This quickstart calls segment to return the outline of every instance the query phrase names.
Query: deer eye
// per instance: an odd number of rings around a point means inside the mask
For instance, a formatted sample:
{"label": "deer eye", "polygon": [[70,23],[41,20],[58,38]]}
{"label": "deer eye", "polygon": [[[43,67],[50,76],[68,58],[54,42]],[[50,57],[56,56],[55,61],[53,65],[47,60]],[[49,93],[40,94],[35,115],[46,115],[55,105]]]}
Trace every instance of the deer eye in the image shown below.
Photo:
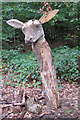
{"label": "deer eye", "polygon": [[39,28],[41,26],[38,24],[37,23],[36,28]]}
{"label": "deer eye", "polygon": [[23,28],[22,31],[25,32],[26,28]]}

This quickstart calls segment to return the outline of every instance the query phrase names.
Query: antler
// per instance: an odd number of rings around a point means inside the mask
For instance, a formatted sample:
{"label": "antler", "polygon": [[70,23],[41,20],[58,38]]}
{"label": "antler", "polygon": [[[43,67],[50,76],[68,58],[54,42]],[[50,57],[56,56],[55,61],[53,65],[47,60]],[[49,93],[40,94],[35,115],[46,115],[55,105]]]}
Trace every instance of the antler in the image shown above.
{"label": "antler", "polygon": [[43,15],[39,20],[42,24],[47,22],[53,18],[57,13],[59,10],[58,9],[56,10],[52,10],[48,12],[46,13],[48,14]]}

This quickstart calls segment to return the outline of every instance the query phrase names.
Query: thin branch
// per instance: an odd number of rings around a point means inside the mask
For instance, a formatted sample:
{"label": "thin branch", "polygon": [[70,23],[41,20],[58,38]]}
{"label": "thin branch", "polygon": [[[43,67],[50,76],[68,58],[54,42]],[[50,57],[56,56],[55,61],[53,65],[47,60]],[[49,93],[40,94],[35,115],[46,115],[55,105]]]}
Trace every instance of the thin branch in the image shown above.
{"label": "thin branch", "polygon": [[24,118],[25,113],[26,115],[26,110],[28,109],[24,108],[21,113],[20,115],[20,119]]}
{"label": "thin branch", "polygon": [[12,106],[20,106],[25,104],[25,102],[23,103],[12,103],[4,105],[1,105],[0,108],[4,108]]}
{"label": "thin branch", "polygon": [[2,116],[0,120],[4,119],[7,115],[13,112],[13,110],[11,111],[9,111]]}
{"label": "thin branch", "polygon": [[33,113],[32,118],[37,118],[35,119],[41,118],[45,115],[47,114],[43,113],[39,115],[34,115]]}
{"label": "thin branch", "polygon": [[22,103],[25,103],[25,91],[24,89],[23,96]]}
{"label": "thin branch", "polygon": [[33,72],[34,74],[34,70],[28,75],[26,77],[27,80],[31,75]]}
{"label": "thin branch", "polygon": [[1,109],[4,108],[12,106],[12,104],[7,104],[5,105],[1,105],[0,107]]}

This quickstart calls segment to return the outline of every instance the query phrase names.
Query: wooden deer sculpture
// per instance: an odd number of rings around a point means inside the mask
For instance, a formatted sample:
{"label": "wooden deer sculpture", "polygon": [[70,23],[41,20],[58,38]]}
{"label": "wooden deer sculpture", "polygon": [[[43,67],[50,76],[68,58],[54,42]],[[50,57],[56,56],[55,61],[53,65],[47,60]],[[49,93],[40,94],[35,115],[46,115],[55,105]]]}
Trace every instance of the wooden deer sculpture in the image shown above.
{"label": "wooden deer sculpture", "polygon": [[47,104],[51,109],[57,109],[57,108],[59,105],[59,94],[58,89],[56,76],[56,72],[53,64],[51,50],[48,43],[47,42],[45,38],[45,37],[42,25],[43,23],[47,22],[55,16],[58,11],[59,10],[54,10],[50,11],[47,15],[43,15],[39,20],[34,19],[32,20],[27,21],[29,22],[24,23],[18,20],[14,19],[8,20],[7,23],[11,26],[17,28],[22,28],[22,32],[24,33],[25,37],[25,43],[30,43],[32,44],[32,48],[33,52],[37,58],[38,61],[40,66],[40,72],[42,80],[43,85],[45,89],[46,94],[48,99]]}

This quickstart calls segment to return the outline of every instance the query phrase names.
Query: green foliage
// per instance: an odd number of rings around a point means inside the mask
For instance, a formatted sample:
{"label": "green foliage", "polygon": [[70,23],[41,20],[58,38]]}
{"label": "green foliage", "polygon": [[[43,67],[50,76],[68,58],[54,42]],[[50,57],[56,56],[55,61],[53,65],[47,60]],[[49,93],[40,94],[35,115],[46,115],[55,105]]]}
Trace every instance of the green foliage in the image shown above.
{"label": "green foliage", "polygon": [[[9,80],[11,80],[13,82],[17,82],[19,84],[23,84],[25,80],[26,83],[29,79],[33,79],[32,80],[34,79],[41,80],[41,78],[37,76],[41,75],[40,74],[39,69],[39,65],[34,55],[31,51],[29,51],[25,54],[22,54],[17,51],[19,50],[13,50],[13,49],[8,51],[6,50],[2,50],[2,73],[8,73],[9,71]],[[30,78],[28,79],[26,79],[26,76],[30,74],[34,69],[34,72],[32,73]]]}
{"label": "green foliage", "polygon": [[[21,43],[18,43],[22,41],[23,43],[24,36],[21,31],[21,30],[13,28],[14,27],[9,26],[6,22],[7,20],[12,19],[17,19],[23,22],[25,22],[29,20],[29,19],[33,19],[34,18],[37,11],[38,8],[39,10],[38,4],[34,3],[24,2],[14,2],[16,3],[10,2],[5,2],[7,3],[2,3],[2,18],[3,16],[2,25],[2,32],[3,30],[2,38],[3,42],[2,45],[3,43],[3,48],[12,49],[10,48],[15,48],[16,44],[17,45]],[[40,14],[37,15],[40,16]],[[35,6],[37,7],[34,7]]]}
{"label": "green foliage", "polygon": [[71,110],[67,110],[66,113],[69,114],[73,111]]}
{"label": "green foliage", "polygon": [[[50,4],[53,10],[55,9],[59,9],[59,11],[54,18],[47,23],[43,25],[44,27],[47,40],[51,38],[52,39],[61,41],[63,44],[68,41],[68,42],[72,47],[80,44],[79,37],[79,33],[80,29],[79,24],[80,21],[79,16],[79,9],[80,3],[78,2],[50,2]],[[20,44],[21,40],[22,42],[24,38],[24,36],[21,31],[22,30],[16,29],[14,28],[8,25],[7,25],[6,21],[10,19],[17,19],[23,22],[25,22],[29,20],[34,18],[35,16],[36,15],[36,19],[39,19],[41,16],[40,12],[39,14],[39,9],[43,6],[43,2],[3,2],[2,5],[2,29],[3,35],[2,33],[3,47],[4,48],[8,49],[15,48],[16,45]],[[37,13],[37,16],[36,14]]]}
{"label": "green foliage", "polygon": [[[35,88],[39,88],[40,83],[41,85],[41,81],[39,65],[36,58],[33,53],[34,52],[29,51],[28,50],[26,54],[22,54],[17,51],[19,50],[15,50],[11,49],[13,50],[2,50],[2,73],[7,75],[7,73],[9,73],[8,78],[8,79],[5,83],[6,85],[11,84],[13,87],[15,82],[16,85],[19,85],[25,87],[25,83],[31,81],[33,81],[32,84],[33,85],[29,84],[28,83],[28,87],[30,87],[34,86]],[[77,58],[80,57],[80,51],[78,49],[78,45],[76,48],[70,49],[69,47],[65,46],[64,47],[60,46],[59,48],[52,49],[52,53],[54,61],[54,63],[57,74],[58,79],[60,79],[66,81],[75,81],[79,79],[79,73],[77,61]],[[25,77],[28,75],[32,72],[33,71],[34,71],[28,79]]]}
{"label": "green foliage", "polygon": [[78,45],[77,48],[70,49],[69,47],[65,46],[64,47],[60,46],[59,48],[56,48],[52,50],[53,60],[54,58],[54,63],[57,74],[59,77],[59,79],[65,80],[71,82],[71,81],[75,81],[79,79],[79,71],[78,67],[79,67],[77,63],[78,56],[79,58],[80,56],[80,51],[78,49]]}

